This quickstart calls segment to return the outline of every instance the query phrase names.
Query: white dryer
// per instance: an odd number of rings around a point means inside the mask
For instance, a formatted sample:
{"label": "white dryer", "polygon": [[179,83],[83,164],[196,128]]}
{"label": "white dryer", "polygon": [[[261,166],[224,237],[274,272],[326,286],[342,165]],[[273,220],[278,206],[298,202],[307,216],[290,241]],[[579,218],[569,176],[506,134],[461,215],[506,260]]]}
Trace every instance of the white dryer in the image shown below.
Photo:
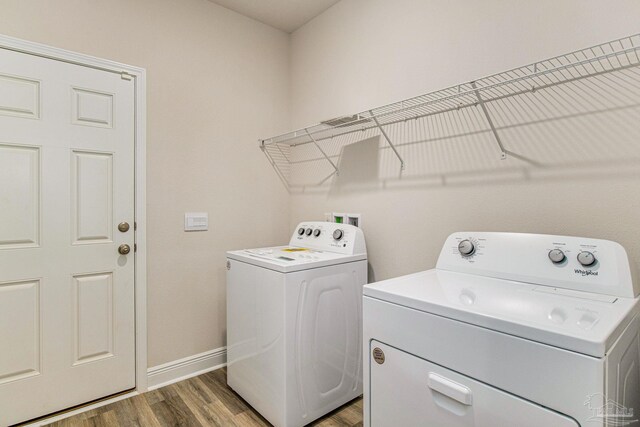
{"label": "white dryer", "polygon": [[435,269],[365,286],[363,308],[365,426],[512,427],[639,425],[640,416],[640,325],[638,287],[633,286],[626,252],[619,244],[606,240],[546,235],[477,232],[452,234],[445,243]]}
{"label": "white dryer", "polygon": [[362,339],[361,316],[362,289],[367,280],[367,260],[364,236],[360,229],[351,225],[323,222],[303,222],[295,229],[288,246],[227,252],[227,331],[228,385],[276,427],[295,427],[305,425],[362,394]]}

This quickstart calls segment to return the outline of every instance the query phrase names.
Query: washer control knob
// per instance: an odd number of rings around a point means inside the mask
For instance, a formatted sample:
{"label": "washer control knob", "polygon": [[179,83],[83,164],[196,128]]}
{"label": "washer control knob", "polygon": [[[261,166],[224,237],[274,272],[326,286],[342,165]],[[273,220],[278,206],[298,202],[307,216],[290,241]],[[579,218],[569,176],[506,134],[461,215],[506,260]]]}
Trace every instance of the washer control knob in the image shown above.
{"label": "washer control knob", "polygon": [[343,238],[344,234],[343,230],[339,229],[336,229],[333,233],[333,237],[334,239],[339,241],[340,240]]}
{"label": "washer control knob", "polygon": [[467,239],[461,241],[458,245],[458,249],[461,255],[466,257],[469,256],[473,255],[476,249],[474,243]]}
{"label": "washer control knob", "polygon": [[591,266],[596,263],[596,259],[594,255],[594,254],[588,251],[582,251],[577,255],[577,259],[580,264],[586,267]]}
{"label": "washer control knob", "polygon": [[309,236],[312,234],[313,230],[311,228],[307,228],[306,231],[306,235]]}
{"label": "washer control knob", "polygon": [[319,237],[321,233],[321,230],[319,229],[315,229],[313,233],[315,237]]}
{"label": "washer control knob", "polygon": [[561,263],[566,259],[566,257],[563,251],[559,249],[553,249],[549,251],[548,256],[551,261],[556,264]]}
{"label": "washer control knob", "polygon": [[298,229],[298,235],[302,236],[305,232],[305,229],[301,227],[301,228]]}

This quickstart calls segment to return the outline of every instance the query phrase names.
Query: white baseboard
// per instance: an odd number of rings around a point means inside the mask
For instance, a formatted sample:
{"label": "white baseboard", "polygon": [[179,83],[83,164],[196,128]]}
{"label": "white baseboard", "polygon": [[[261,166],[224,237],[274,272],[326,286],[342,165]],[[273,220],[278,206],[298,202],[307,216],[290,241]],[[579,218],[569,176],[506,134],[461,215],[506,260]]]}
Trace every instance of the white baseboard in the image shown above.
{"label": "white baseboard", "polygon": [[186,379],[220,368],[226,365],[226,347],[222,347],[217,349],[212,350],[160,365],[147,369],[148,382],[147,384],[148,390],[152,390]]}

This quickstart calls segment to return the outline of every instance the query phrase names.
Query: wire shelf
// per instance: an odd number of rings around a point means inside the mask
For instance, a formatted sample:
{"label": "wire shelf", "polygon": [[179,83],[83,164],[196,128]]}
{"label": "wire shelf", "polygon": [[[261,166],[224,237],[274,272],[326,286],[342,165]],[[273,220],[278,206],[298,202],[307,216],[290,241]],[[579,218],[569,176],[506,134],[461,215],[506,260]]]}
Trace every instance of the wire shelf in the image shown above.
{"label": "wire shelf", "polygon": [[[334,175],[341,173],[340,156],[343,147],[377,135],[384,140],[383,148],[389,148],[392,155],[397,158],[395,168],[405,169],[405,157],[413,162],[409,145],[427,142],[450,143],[475,141],[476,148],[482,147],[498,159],[513,158],[533,164],[537,162],[514,151],[522,140],[541,140],[540,132],[550,133],[549,123],[560,121],[570,129],[570,120],[581,120],[584,115],[621,111],[639,106],[640,97],[640,33],[451,87],[361,112],[352,116],[334,119],[287,133],[259,140],[261,148],[287,187],[321,185]],[[486,167],[495,167],[495,163],[489,161]],[[564,131],[556,126],[556,133]]]}

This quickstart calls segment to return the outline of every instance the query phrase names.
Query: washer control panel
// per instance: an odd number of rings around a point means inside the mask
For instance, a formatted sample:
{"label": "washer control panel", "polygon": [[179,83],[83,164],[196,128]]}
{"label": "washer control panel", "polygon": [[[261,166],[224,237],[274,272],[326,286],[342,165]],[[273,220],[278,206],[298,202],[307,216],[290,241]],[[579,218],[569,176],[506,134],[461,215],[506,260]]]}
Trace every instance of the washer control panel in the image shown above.
{"label": "washer control panel", "polygon": [[437,265],[438,269],[462,272],[582,291],[626,297],[634,297],[639,294],[640,289],[632,283],[629,263],[626,252],[622,246],[615,242],[597,239],[561,236],[513,233],[469,232],[452,234],[447,240],[441,252]]}
{"label": "washer control panel", "polygon": [[351,255],[360,254],[366,254],[366,247],[363,233],[361,229],[352,225],[326,222],[303,222],[297,226],[292,236],[289,245],[294,246]]}

